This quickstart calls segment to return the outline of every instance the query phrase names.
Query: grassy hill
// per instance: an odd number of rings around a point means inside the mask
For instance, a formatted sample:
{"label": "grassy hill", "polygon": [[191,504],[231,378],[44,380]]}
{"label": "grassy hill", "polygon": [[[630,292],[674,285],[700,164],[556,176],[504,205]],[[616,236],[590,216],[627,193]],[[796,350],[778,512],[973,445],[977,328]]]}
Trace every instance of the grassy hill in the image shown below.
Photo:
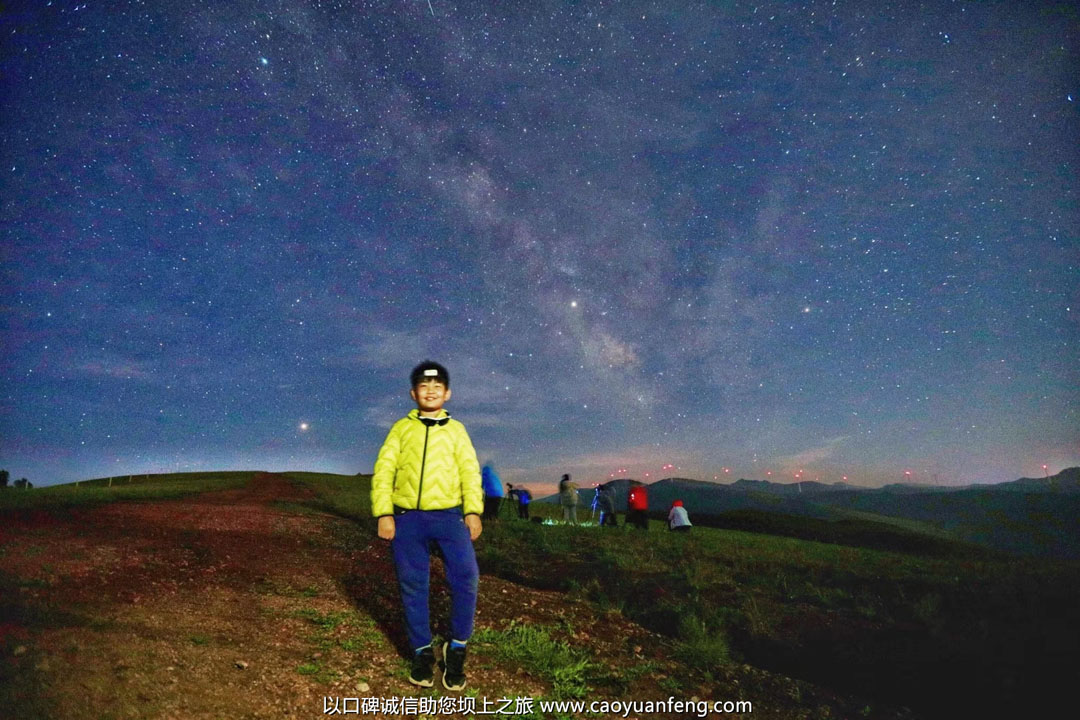
{"label": "grassy hill", "polygon": [[[919,544],[943,548],[944,539],[1020,555],[1080,560],[1080,468],[1069,468],[1052,477],[962,488],[898,485],[880,489],[857,488],[840,483],[830,485],[808,482],[790,484],[747,480],[724,484],[677,478],[664,479],[647,485],[650,506],[659,518],[676,498],[683,501],[695,523],[724,527],[763,530],[796,537],[886,548]],[[608,482],[615,490],[616,506],[624,510],[629,479]],[[591,502],[591,492],[583,489],[583,503]],[[822,522],[791,522],[793,516]],[[557,496],[543,500],[557,503]]]}
{"label": "grassy hill", "polygon": [[484,569],[539,587],[556,587],[585,594],[601,608],[615,609],[673,638],[690,666],[706,674],[720,662],[744,662],[894,705],[909,704],[928,716],[998,716],[1019,698],[1048,697],[1076,678],[1079,656],[1075,631],[1080,615],[1073,600],[1080,590],[1077,567],[960,555],[923,554],[917,546],[904,553],[830,545],[759,533],[699,528],[689,537],[666,533],[515,525],[501,528],[480,552]]}
{"label": "grassy hill", "polygon": [[[647,686],[677,696],[721,696],[739,678],[746,697],[760,701],[763,717],[1034,717],[1051,714],[1079,679],[1080,565],[988,552],[923,532],[922,525],[880,523],[875,516],[812,518],[746,509],[725,516],[728,527],[696,527],[690,535],[670,533],[655,519],[647,532],[626,528],[571,527],[517,521],[508,505],[500,519],[488,523],[476,549],[482,572],[503,588],[482,618],[474,652],[490,665],[487,693],[523,674],[544,678],[554,696],[633,696]],[[295,672],[319,681],[366,659],[343,652],[357,640],[328,641],[333,628],[366,622],[363,642],[383,648],[389,637],[373,629],[398,618],[390,567],[364,564],[386,555],[375,540],[369,505],[370,478],[289,472],[275,483],[294,489],[286,498],[268,494],[267,536],[245,526],[256,506],[223,501],[205,506],[229,514],[230,522],[206,516],[207,530],[194,526],[204,515],[189,508],[171,523],[126,525],[132,548],[145,548],[144,532],[159,545],[125,593],[174,581],[179,567],[190,582],[208,582],[228,571],[243,579],[205,622],[220,622],[239,609],[268,603],[288,601],[289,609],[273,616],[280,625],[306,623],[317,630],[318,649]],[[0,515],[56,512],[65,517],[90,517],[79,504],[175,497],[180,493],[243,487],[256,473],[202,473],[87,484],[4,494]],[[51,525],[25,543],[15,536],[0,546],[0,559],[22,568],[25,552],[43,579],[10,577],[2,594],[31,628],[59,630],[50,618],[71,618],[71,607],[38,607],[31,599],[69,581],[56,568],[77,560],[134,562],[135,553],[104,553],[87,544],[76,557],[44,563]],[[581,628],[614,627],[643,626],[679,666],[650,681],[659,666],[646,648],[619,650],[619,638],[593,637]],[[329,584],[292,576],[318,569],[307,556],[274,580],[264,565],[310,550],[313,559],[333,550],[356,560]],[[219,645],[225,662],[234,663],[225,631],[199,634],[161,653],[189,655],[193,673]],[[537,611],[537,599],[573,612],[552,625],[506,625],[501,621]],[[311,528],[331,528],[326,546],[316,545]],[[81,621],[83,642],[90,642],[95,621]],[[533,512],[555,518],[558,507],[537,505]],[[243,658],[250,660],[260,636],[251,635]],[[172,668],[139,665],[138,677]],[[245,543],[251,558],[237,560],[237,542]],[[9,657],[0,641],[0,661],[19,664],[19,656]],[[72,592],[87,585],[83,575],[72,576]],[[819,703],[825,697],[840,698],[827,713]],[[391,656],[387,677],[401,679]],[[189,596],[187,590],[165,596],[178,602]],[[133,612],[127,600],[109,612]],[[194,584],[190,592],[203,598],[205,586]]]}
{"label": "grassy hill", "polygon": [[[924,717],[1004,717],[1056,697],[1079,678],[1080,656],[1075,628],[1080,626],[1080,565],[1029,560],[1021,561],[893,525],[849,519],[846,526],[806,517],[748,513],[745,518],[772,516],[753,531],[699,527],[688,536],[668,532],[654,519],[648,532],[518,522],[505,507],[504,518],[488,524],[477,549],[481,570],[534,588],[563,590],[588,599],[598,613],[618,612],[668,637],[691,675],[714,676],[727,664],[745,663],[894,706],[908,705]],[[349,494],[327,485],[326,508],[345,503]],[[533,511],[555,519],[558,507],[535,505]],[[844,545],[836,544],[837,526],[850,528]],[[828,543],[797,538],[825,533]],[[860,541],[892,549],[851,546]],[[363,504],[352,502],[350,514]]]}
{"label": "grassy hill", "polygon": [[[823,519],[750,509],[726,512],[715,516],[695,514],[693,521],[698,526],[746,531],[856,547],[938,556],[969,557],[991,556],[996,552],[983,546],[957,540],[947,533],[923,523],[867,513],[851,512],[834,519]],[[663,520],[659,513],[654,518]]]}
{"label": "grassy hill", "polygon": [[258,475],[260,471],[227,471],[166,474],[146,474],[115,476],[25,490],[10,488],[0,491],[0,511],[35,510],[51,508],[84,506],[126,500],[154,500],[174,498],[215,490],[220,490],[242,486]]}
{"label": "grassy hill", "polygon": [[1080,559],[1080,495],[1040,491],[1027,492],[1015,489],[968,488],[947,492],[930,492],[907,494],[845,492],[831,495],[820,501],[835,510],[853,511],[914,521],[943,532],[954,538],[1011,553],[1052,558]]}

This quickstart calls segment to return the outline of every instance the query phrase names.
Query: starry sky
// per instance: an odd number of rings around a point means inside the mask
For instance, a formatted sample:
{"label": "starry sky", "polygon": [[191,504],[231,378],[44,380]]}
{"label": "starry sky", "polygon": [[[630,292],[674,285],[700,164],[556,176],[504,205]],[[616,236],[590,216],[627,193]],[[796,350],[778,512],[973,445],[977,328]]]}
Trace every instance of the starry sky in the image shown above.
{"label": "starry sky", "polygon": [[1001,482],[1080,464],[1080,187],[1080,16],[1074,4],[1034,2],[755,2],[191,0],[38,1],[5,3],[0,12],[0,225],[2,229],[0,466],[39,485],[129,473],[243,469],[369,472],[388,426],[410,408],[407,376],[414,363],[429,357],[449,366],[454,396],[447,407],[505,479],[542,487],[568,471],[584,483],[610,477],[848,481],[856,484]]}

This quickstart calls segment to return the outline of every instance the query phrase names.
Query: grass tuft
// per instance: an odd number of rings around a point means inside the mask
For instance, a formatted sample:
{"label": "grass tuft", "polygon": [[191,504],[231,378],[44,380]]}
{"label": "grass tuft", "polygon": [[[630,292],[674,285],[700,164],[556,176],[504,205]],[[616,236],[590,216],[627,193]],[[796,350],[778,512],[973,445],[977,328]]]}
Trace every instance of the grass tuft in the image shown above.
{"label": "grass tuft", "polygon": [[518,664],[527,671],[552,683],[554,697],[560,699],[584,697],[588,691],[586,678],[592,664],[585,655],[552,638],[549,630],[542,626],[512,624],[504,630],[480,629],[474,635],[473,641],[491,645],[500,659]]}
{"label": "grass tuft", "polygon": [[676,656],[686,665],[700,671],[709,677],[714,669],[730,662],[730,651],[727,639],[722,630],[711,628],[701,619],[693,615],[687,615],[682,618],[679,625],[679,643],[676,649]]}

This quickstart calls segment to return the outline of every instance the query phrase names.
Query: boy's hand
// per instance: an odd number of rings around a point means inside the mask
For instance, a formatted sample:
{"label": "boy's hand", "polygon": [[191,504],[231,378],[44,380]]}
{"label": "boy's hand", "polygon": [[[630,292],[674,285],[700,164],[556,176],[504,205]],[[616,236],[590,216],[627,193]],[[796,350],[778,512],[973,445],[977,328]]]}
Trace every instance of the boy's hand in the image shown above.
{"label": "boy's hand", "polygon": [[465,516],[464,521],[470,533],[470,538],[473,542],[478,539],[482,532],[482,524],[480,516],[473,514]]}
{"label": "boy's hand", "polygon": [[395,521],[393,516],[383,516],[378,519],[378,536],[385,540],[393,540],[395,536],[396,526]]}

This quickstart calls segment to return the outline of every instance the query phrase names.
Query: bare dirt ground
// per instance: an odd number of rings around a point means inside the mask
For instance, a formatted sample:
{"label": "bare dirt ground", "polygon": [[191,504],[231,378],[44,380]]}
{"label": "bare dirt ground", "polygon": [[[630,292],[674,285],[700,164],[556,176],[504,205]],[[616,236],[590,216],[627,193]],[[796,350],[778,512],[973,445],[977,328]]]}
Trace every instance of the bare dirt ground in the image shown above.
{"label": "bare dirt ground", "polygon": [[[11,705],[0,716],[66,718],[322,718],[338,699],[415,696],[400,647],[404,635],[389,548],[355,523],[303,507],[306,490],[283,476],[261,475],[243,489],[208,493],[179,500],[123,503],[21,516],[0,531],[0,677]],[[662,681],[677,670],[666,641],[615,613],[598,614],[593,607],[560,593],[537,591],[486,575],[481,578],[477,628],[504,628],[510,621],[565,628],[564,638],[615,675],[647,662],[651,670],[621,694],[624,699],[667,698]],[[753,717],[845,717],[852,707],[824,691],[744,665],[718,670],[721,680],[685,693],[703,698],[755,701]],[[468,692],[482,698],[551,696],[551,685],[521,668],[497,662],[480,643],[470,649]],[[446,615],[445,589],[436,580],[433,618]]]}

